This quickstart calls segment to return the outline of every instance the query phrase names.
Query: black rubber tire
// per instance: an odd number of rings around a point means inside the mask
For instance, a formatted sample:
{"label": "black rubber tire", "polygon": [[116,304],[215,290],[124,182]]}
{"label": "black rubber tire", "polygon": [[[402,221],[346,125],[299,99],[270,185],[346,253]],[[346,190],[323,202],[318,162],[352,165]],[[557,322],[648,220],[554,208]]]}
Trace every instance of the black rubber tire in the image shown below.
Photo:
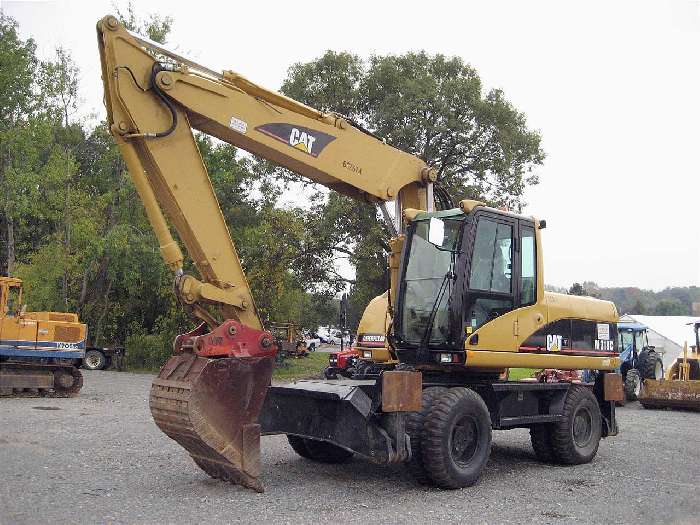
{"label": "black rubber tire", "polygon": [[[553,424],[551,436],[552,442],[552,447],[556,460],[560,463],[570,465],[588,463],[595,457],[602,434],[602,419],[598,403],[593,393],[589,388],[579,385],[571,385],[564,403],[564,419]],[[577,438],[576,434],[586,433]]]}
{"label": "black rubber tire", "polygon": [[477,482],[490,456],[492,432],[490,414],[484,401],[477,393],[467,388],[459,387],[450,389],[435,399],[425,420],[422,447],[423,462],[432,482],[441,488],[454,489],[470,486]]}
{"label": "black rubber tire", "polygon": [[625,379],[624,388],[624,392],[626,400],[633,401],[637,400],[641,391],[642,383],[642,379],[638,370],[633,368],[628,371]]}
{"label": "black rubber tire", "polygon": [[314,440],[291,435],[287,435],[289,443],[296,453],[303,457],[317,462],[333,464],[338,463],[344,463],[348,461],[352,458],[353,452],[347,450],[327,442]]}
{"label": "black rubber tire", "polygon": [[539,424],[530,428],[530,437],[532,446],[536,457],[540,462],[547,463],[556,463],[556,457],[554,453],[552,442],[552,436],[553,424]]}
{"label": "black rubber tire", "polygon": [[424,426],[425,420],[432,406],[435,399],[449,390],[445,387],[431,387],[423,390],[422,395],[422,409],[417,412],[412,412],[408,414],[406,421],[406,431],[410,437],[411,449],[411,457],[409,461],[405,463],[406,468],[415,481],[420,484],[427,485],[433,483],[424,465],[422,448],[424,437]]}
{"label": "black rubber tire", "polygon": [[662,379],[656,377],[656,366],[661,360],[656,351],[655,350],[646,348],[640,354],[638,360],[638,367],[642,380],[647,379]]}
{"label": "black rubber tire", "polygon": [[106,359],[105,355],[101,352],[97,350],[87,350],[84,357],[83,362],[83,367],[89,370],[101,370],[105,368],[106,363]]}

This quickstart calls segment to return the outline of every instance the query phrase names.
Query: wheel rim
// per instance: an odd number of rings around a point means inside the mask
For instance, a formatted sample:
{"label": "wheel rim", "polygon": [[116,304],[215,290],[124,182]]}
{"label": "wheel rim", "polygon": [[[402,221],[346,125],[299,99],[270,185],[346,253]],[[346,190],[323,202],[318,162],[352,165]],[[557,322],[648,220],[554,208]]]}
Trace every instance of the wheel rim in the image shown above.
{"label": "wheel rim", "polygon": [[97,368],[100,363],[100,357],[94,354],[89,354],[86,358],[86,362],[89,368]]}
{"label": "wheel rim", "polygon": [[472,417],[464,416],[457,421],[453,427],[451,435],[450,451],[454,460],[459,466],[463,467],[469,463],[476,453],[479,435],[479,428],[476,422]]}
{"label": "wheel rim", "polygon": [[655,374],[655,380],[661,380],[663,377],[663,366],[661,362],[657,361],[655,365],[655,371],[654,376]]}
{"label": "wheel rim", "polygon": [[592,426],[593,417],[589,409],[585,407],[582,407],[576,412],[573,423],[572,432],[572,436],[574,441],[578,447],[585,447],[590,441],[593,433]]}

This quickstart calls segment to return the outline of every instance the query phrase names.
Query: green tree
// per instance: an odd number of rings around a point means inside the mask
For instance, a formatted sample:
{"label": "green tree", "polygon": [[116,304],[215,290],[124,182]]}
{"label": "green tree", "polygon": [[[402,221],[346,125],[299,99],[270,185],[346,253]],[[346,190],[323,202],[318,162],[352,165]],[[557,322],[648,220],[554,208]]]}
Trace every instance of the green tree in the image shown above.
{"label": "green tree", "polygon": [[647,313],[647,309],[643,303],[638,299],[633,305],[630,309],[630,313],[641,315],[646,315]]}
{"label": "green tree", "polygon": [[570,295],[582,296],[586,295],[586,293],[583,287],[580,283],[576,282],[569,288],[568,293]]}
{"label": "green tree", "polygon": [[150,39],[161,44],[165,42],[172,28],[173,20],[171,16],[163,16],[156,14],[148,14],[145,18],[137,14],[132,2],[130,1],[127,6],[126,12],[123,12],[116,8],[117,17],[122,24],[129,30],[146,36]]}
{"label": "green tree", "polygon": [[509,103],[501,90],[484,91],[480,78],[474,68],[463,62],[461,58],[410,52],[403,55],[373,56],[366,62],[354,54],[329,52],[309,63],[298,63],[291,67],[281,89],[285,94],[321,110],[341,113],[362,124],[394,146],[418,156],[438,170],[440,183],[448,187],[453,195],[480,199],[519,210],[525,186],[539,183],[534,168],[544,161],[540,134],[528,128],[525,116]]}
{"label": "green tree", "polygon": [[[439,171],[438,182],[454,196],[484,200],[490,203],[520,209],[525,186],[539,182],[534,170],[544,159],[539,132],[528,129],[525,116],[511,105],[500,90],[484,91],[477,72],[458,57],[451,58],[419,52],[395,56],[374,56],[366,61],[353,54],[328,51],[322,57],[307,63],[297,63],[291,67],[281,89],[284,94],[323,111],[340,113],[372,131],[392,145],[418,156]],[[346,256],[356,270],[350,302],[350,319],[356,323],[368,299],[381,293],[386,287],[384,248],[389,235],[377,223],[377,213],[372,205],[352,202],[346,197],[328,195],[315,210],[322,224],[318,231],[331,248]],[[297,179],[283,170],[275,170],[282,179]]]}
{"label": "green tree", "polygon": [[688,308],[680,301],[676,299],[671,299],[669,300],[662,300],[655,306],[654,311],[654,315],[667,316],[677,315],[680,316],[685,315],[689,315]]}

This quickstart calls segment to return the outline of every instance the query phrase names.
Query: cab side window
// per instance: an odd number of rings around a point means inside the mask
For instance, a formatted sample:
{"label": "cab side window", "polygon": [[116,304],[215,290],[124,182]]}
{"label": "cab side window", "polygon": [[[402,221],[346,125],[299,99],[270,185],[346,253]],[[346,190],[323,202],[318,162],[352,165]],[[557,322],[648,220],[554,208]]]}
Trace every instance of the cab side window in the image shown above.
{"label": "cab side window", "polygon": [[513,237],[514,225],[496,221],[486,217],[479,217],[474,241],[466,302],[465,321],[468,327],[467,333],[471,333],[484,324],[512,310],[513,306]]}
{"label": "cab side window", "polygon": [[535,233],[533,228],[525,226],[521,228],[521,261],[520,284],[520,291],[519,306],[525,306],[535,303],[536,289],[536,260]]}
{"label": "cab side window", "polygon": [[512,226],[481,218],[478,222],[471,267],[469,285],[470,289],[504,293],[510,293],[512,289]]}

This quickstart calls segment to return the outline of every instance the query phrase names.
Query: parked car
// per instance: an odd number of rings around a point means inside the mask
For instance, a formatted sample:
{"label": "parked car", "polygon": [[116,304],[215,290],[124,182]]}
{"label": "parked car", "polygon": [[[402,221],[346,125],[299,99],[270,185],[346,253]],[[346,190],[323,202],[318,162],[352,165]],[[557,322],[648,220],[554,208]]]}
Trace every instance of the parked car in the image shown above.
{"label": "parked car", "polygon": [[318,334],[312,332],[310,333],[304,333],[304,342],[306,343],[306,347],[309,352],[315,351],[320,345],[322,341]]}

